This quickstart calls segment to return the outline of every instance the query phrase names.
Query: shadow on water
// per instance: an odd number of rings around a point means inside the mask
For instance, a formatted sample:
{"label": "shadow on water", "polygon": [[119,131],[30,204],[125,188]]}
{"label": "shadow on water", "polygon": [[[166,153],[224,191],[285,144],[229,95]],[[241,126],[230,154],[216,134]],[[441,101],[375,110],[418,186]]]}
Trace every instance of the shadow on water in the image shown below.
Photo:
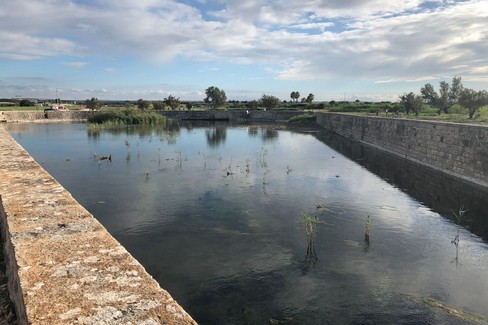
{"label": "shadow on water", "polygon": [[472,184],[422,165],[411,162],[348,139],[325,130],[321,130],[314,135],[319,140],[348,158],[354,161],[421,202],[434,211],[454,222],[458,222],[455,214],[462,208],[467,211],[464,216],[459,223],[488,243],[488,189]]}

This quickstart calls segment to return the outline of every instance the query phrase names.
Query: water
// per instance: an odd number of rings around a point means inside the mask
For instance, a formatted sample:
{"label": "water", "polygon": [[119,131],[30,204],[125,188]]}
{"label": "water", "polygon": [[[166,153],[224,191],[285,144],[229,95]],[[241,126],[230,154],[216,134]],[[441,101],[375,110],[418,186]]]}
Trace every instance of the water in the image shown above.
{"label": "water", "polygon": [[[9,125],[11,135],[122,243],[145,267],[150,274],[201,324],[470,324],[472,314],[488,316],[488,247],[486,243],[487,191],[463,184],[324,132],[298,133],[275,127],[188,123],[181,127],[143,128],[90,134],[82,124]],[[307,254],[307,239],[300,223],[301,213],[319,217],[320,222],[315,241],[316,260]],[[467,210],[462,229],[450,219],[461,204]],[[369,214],[372,222],[369,246],[364,243],[364,217]],[[458,231],[460,238],[459,254],[451,243]],[[450,314],[454,309],[463,311],[461,318]],[[112,155],[112,161],[96,159]],[[325,212],[316,207],[325,203]]]}

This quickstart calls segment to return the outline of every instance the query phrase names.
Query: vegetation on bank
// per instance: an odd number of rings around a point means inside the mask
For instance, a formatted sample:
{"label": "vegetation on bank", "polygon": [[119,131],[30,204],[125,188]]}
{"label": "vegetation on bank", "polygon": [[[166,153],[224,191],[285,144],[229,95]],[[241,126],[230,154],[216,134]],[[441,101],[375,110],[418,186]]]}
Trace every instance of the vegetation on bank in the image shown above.
{"label": "vegetation on bank", "polygon": [[[364,115],[369,115],[399,117],[407,117],[411,114],[420,119],[439,120],[459,122],[469,122],[488,123],[488,92],[484,90],[478,91],[464,87],[461,81],[461,77],[453,77],[451,84],[445,81],[441,81],[437,90],[429,82],[420,88],[420,95],[412,92],[399,95],[399,102],[362,102],[356,99],[354,102],[344,101],[314,102],[315,96],[311,93],[301,99],[299,91],[291,91],[289,100],[282,100],[272,95],[264,94],[257,100],[246,101],[228,100],[225,91],[214,86],[208,87],[205,91],[206,97],[199,101],[183,101],[171,95],[162,100],[152,101],[141,99],[134,101],[101,101],[96,98],[87,99],[82,105],[75,102],[65,101],[69,110],[78,109],[102,110],[91,123],[119,125],[124,124],[150,124],[157,123],[160,116],[147,113],[153,110],[202,110],[213,109],[236,110],[302,110],[336,112]],[[32,106],[40,103],[24,99],[0,99],[0,110],[43,110],[53,103],[61,103],[60,98],[54,101],[41,103],[45,106]]]}
{"label": "vegetation on bank", "polygon": [[315,123],[316,121],[316,116],[307,114],[302,114],[293,117],[288,120],[288,123],[293,124],[302,124]]}
{"label": "vegetation on bank", "polygon": [[116,127],[128,125],[153,125],[162,123],[166,121],[165,117],[158,113],[146,110],[141,110],[137,108],[123,108],[119,109],[115,108],[105,109],[92,116],[88,119],[89,127],[92,129],[112,127]]}

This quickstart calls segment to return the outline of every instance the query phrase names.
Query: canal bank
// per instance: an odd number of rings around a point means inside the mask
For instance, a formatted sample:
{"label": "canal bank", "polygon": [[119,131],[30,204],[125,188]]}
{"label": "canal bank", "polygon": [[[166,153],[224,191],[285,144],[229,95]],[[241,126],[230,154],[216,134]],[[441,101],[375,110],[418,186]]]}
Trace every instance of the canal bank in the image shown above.
{"label": "canal bank", "polygon": [[89,212],[85,209],[22,148],[11,137],[4,128],[0,127],[0,217],[9,294],[15,308],[18,324],[129,324],[197,324],[179,305],[111,235],[106,230]]}
{"label": "canal bank", "polygon": [[325,113],[319,113],[316,120],[319,125],[332,132],[408,160],[434,169],[482,187],[488,187],[488,126],[443,122],[406,119],[401,118],[367,117],[343,114]]}
{"label": "canal bank", "polygon": [[[127,317],[150,317],[138,320],[150,322],[164,320],[166,316],[176,315],[169,323],[192,323],[190,316],[186,315],[142,268],[84,209],[25,152],[3,129],[0,138],[0,173],[1,219],[6,221],[2,226],[6,241],[6,258],[12,267],[7,267],[10,289],[21,324],[31,316],[31,324],[85,323],[102,321],[120,323]],[[319,113],[317,120],[323,127],[341,135],[394,154],[403,159],[418,162],[470,182],[483,186],[476,173],[483,176],[486,171],[486,162],[483,158],[483,149],[486,153],[486,127],[396,119],[354,117],[338,114]],[[198,111],[198,118],[187,112],[182,119],[211,119],[238,120],[247,118],[247,112],[224,113],[224,115],[205,115]],[[251,122],[268,121],[285,121],[287,117],[278,112],[260,112],[246,119]],[[462,168],[446,172],[444,166],[457,157],[461,157],[475,177],[462,176]],[[428,152],[431,158],[422,162],[415,156],[416,152]],[[145,283],[146,279],[148,284],[139,288],[140,292],[129,284]],[[454,155],[443,164],[443,157],[449,154]],[[55,306],[59,310],[55,313],[50,306]],[[69,118],[55,119],[70,122]],[[137,304],[141,299],[148,304]],[[447,142],[448,146],[436,145]]]}

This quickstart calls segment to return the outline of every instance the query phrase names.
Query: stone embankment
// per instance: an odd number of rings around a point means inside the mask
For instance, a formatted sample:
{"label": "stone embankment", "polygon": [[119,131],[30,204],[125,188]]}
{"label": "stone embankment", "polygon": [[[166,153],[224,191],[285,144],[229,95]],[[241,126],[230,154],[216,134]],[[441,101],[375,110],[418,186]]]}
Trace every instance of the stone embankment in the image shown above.
{"label": "stone embankment", "polygon": [[194,111],[190,110],[188,111],[158,111],[163,115],[171,119],[190,120],[221,120],[239,122],[239,123],[246,122],[273,122],[286,123],[289,119],[298,115],[306,114],[315,115],[315,112],[291,110],[290,111],[280,110],[248,110],[250,111],[242,110],[221,110],[199,111]]}
{"label": "stone embankment", "polygon": [[[92,215],[76,202],[66,190],[34,161],[11,137],[4,129],[0,126],[0,227],[2,234],[9,291],[19,324],[196,324],[193,320],[120,244],[116,241]],[[317,113],[317,123],[324,128],[367,145],[454,176],[465,181],[488,188],[488,127],[462,124],[411,120],[396,118],[365,117],[330,113]],[[174,119],[201,120],[226,120],[240,122],[282,122],[305,112],[291,111],[166,111],[160,113]],[[83,121],[96,112],[69,111],[65,112],[16,112],[0,112],[0,122],[30,122]]]}
{"label": "stone embankment", "polygon": [[65,122],[69,121],[74,122],[82,122],[87,120],[92,115],[96,114],[96,111],[76,111],[47,111],[46,112],[40,111],[0,111],[0,122]]}
{"label": "stone embankment", "polygon": [[18,324],[197,324],[145,270],[106,230],[89,212],[85,209],[22,148],[12,138],[0,125],[0,217],[9,293],[14,305]]}
{"label": "stone embankment", "polygon": [[340,135],[409,160],[430,167],[458,178],[488,188],[488,127],[484,126],[444,122],[415,120],[396,118],[370,117],[328,113],[318,113],[316,122],[323,127]]}

